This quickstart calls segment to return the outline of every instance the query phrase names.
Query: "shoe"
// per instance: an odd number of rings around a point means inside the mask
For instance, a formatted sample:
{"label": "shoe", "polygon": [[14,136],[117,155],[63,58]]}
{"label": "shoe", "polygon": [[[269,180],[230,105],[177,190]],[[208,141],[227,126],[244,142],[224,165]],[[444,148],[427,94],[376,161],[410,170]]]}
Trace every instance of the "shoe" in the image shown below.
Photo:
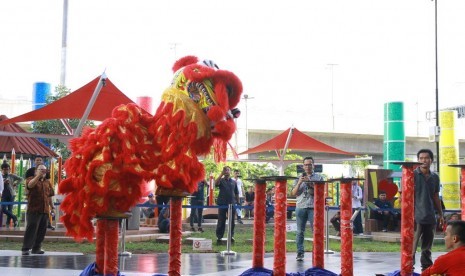
{"label": "shoe", "polygon": [[46,228],[53,230],[55,230],[55,227],[53,226],[49,226]]}
{"label": "shoe", "polygon": [[340,232],[338,230],[338,233],[337,231],[335,235],[339,237],[340,237]]}
{"label": "shoe", "polygon": [[238,223],[243,224],[243,221],[240,219],[238,219]]}
{"label": "shoe", "polygon": [[40,249],[38,250],[32,250],[31,253],[34,254],[43,254],[46,252]]}
{"label": "shoe", "polygon": [[381,231],[383,232],[387,232],[387,229],[385,228]]}
{"label": "shoe", "polygon": [[193,227],[191,227],[190,231],[195,232],[196,232],[195,228]]}
{"label": "shoe", "polygon": [[217,238],[217,245],[223,244],[222,243],[222,238]]}
{"label": "shoe", "polygon": [[304,253],[298,253],[296,259],[298,261],[303,261],[304,259]]}
{"label": "shoe", "polygon": [[231,237],[231,242],[234,243],[235,243],[235,241],[234,237]]}
{"label": "shoe", "polygon": [[357,234],[360,236],[364,236],[364,234],[362,233]]}
{"label": "shoe", "polygon": [[203,232],[205,231],[201,228],[203,227],[198,227],[198,232],[204,233]]}
{"label": "shoe", "polygon": [[30,254],[29,250],[25,251],[22,251],[22,255],[25,256],[30,255]]}

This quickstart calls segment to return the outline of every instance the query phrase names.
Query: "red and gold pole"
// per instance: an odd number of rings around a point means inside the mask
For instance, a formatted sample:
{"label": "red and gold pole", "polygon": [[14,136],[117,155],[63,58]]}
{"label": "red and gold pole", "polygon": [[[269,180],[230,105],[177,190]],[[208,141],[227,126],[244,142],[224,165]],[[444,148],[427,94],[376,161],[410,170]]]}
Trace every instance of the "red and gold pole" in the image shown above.
{"label": "red and gold pole", "polygon": [[313,232],[313,267],[324,268],[324,220],[325,208],[325,188],[327,181],[312,181],[314,184],[314,219],[313,223],[314,227]]}
{"label": "red and gold pole", "polygon": [[287,179],[295,179],[295,177],[279,176],[272,176],[270,177],[263,177],[264,180],[276,182],[275,191],[275,197],[276,201],[275,204],[274,223],[275,221],[274,230],[274,258],[273,275],[281,276],[286,274],[286,234],[287,202]]}
{"label": "red and gold pole", "polygon": [[265,243],[266,231],[265,223],[266,213],[266,181],[259,179],[255,179],[255,187],[254,212],[254,223],[253,246],[253,261],[252,268],[263,268],[264,266]]}
{"label": "red and gold pole", "polygon": [[402,197],[401,212],[402,216],[401,225],[401,275],[405,276],[413,274],[413,251],[414,229],[414,168],[422,163],[416,162],[393,162],[393,164],[400,165],[402,166]]}
{"label": "red and gold pole", "polygon": [[96,273],[99,274],[103,274],[104,269],[105,253],[105,234],[106,236],[105,229],[105,220],[103,219],[97,219],[96,240]]}
{"label": "red and gold pole", "polygon": [[[104,275],[118,275],[118,245],[119,219],[104,219],[104,223],[106,235],[105,240],[105,246],[104,267]],[[125,225],[121,226],[125,228]]]}
{"label": "red and gold pole", "polygon": [[170,229],[169,254],[169,265],[168,276],[180,276],[181,266],[181,257],[182,235],[182,197],[172,197],[170,201]]}
{"label": "red and gold pole", "polygon": [[461,168],[461,220],[465,220],[465,164],[458,164],[454,165],[450,165],[448,166],[459,168]]}
{"label": "red and gold pole", "polygon": [[353,235],[351,223],[352,211],[352,194],[351,189],[353,181],[364,180],[360,178],[341,178],[339,179],[333,179],[330,181],[339,181],[341,185],[340,184],[341,197],[340,201],[341,223],[341,266],[341,276],[353,276]]}

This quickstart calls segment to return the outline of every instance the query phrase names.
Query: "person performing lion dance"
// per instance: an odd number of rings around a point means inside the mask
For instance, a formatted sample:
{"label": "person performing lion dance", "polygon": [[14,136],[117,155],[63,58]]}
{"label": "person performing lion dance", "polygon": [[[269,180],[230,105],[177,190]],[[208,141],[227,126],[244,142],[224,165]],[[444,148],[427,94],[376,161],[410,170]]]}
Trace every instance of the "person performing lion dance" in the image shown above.
{"label": "person performing lion dance", "polygon": [[134,104],[122,105],[115,108],[111,116],[95,129],[86,128],[81,136],[70,141],[72,155],[65,164],[67,178],[59,184],[59,192],[66,195],[60,207],[65,214],[61,218],[69,235],[78,241],[85,239],[92,241],[94,232],[92,219],[97,218],[96,241],[96,262],[88,267],[89,275],[118,275],[118,222],[130,208],[138,203],[144,191],[143,181],[155,180],[157,185],[157,194],[172,196],[170,207],[171,214],[169,262],[169,275],[180,275],[182,196],[195,192],[198,181],[204,179],[205,169],[196,156],[210,153],[212,146],[216,161],[225,161],[227,143],[235,131],[234,119],[241,113],[236,108],[242,94],[242,85],[239,79],[231,72],[219,69],[217,65],[210,61],[200,62],[197,57],[187,56],[177,61],[173,66],[174,76],[170,86],[164,91],[161,102],[154,117]]}

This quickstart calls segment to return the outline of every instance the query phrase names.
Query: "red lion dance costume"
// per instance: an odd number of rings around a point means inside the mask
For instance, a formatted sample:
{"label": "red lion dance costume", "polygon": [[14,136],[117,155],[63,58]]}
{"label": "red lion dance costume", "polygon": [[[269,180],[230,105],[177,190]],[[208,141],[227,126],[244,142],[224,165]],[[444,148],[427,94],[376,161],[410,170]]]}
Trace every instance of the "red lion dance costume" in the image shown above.
{"label": "red lion dance costume", "polygon": [[92,241],[94,232],[92,219],[98,217],[96,235],[96,261],[91,275],[119,275],[117,266],[118,258],[118,221],[130,208],[138,203],[143,192],[142,181],[156,180],[157,193],[173,196],[171,203],[170,254],[169,275],[180,275],[181,233],[181,196],[194,192],[199,181],[204,178],[205,171],[197,156],[208,154],[213,146],[216,161],[225,159],[227,143],[235,130],[234,118],[241,113],[235,108],[239,101],[242,91],[242,83],[233,73],[220,69],[210,61],[199,62],[195,56],[187,56],[177,61],[173,67],[174,77],[170,87],[164,91],[161,103],[153,117],[135,104],[121,105],[113,110],[112,117],[105,120],[95,129],[84,129],[82,136],[71,141],[72,155],[65,164],[67,178],[60,183],[58,191],[66,195],[61,207],[65,214],[62,218],[68,234],[79,241],[85,239]]}

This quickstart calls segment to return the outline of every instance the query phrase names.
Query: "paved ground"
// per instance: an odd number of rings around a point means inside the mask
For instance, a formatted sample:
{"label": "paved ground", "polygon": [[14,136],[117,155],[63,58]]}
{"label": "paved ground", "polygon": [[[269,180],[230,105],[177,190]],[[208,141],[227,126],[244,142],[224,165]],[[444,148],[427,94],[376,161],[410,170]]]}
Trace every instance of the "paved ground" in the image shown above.
{"label": "paved ground", "polygon": [[[86,266],[94,262],[96,256],[78,253],[62,252],[52,252],[40,255],[21,256],[21,251],[5,250],[0,250],[0,275],[23,276],[41,275],[52,276],[68,276],[79,275]],[[208,275],[223,276],[238,275],[252,267],[252,253],[241,253],[234,256],[224,256],[212,253],[204,254],[198,253],[196,254],[182,254],[181,275]],[[354,252],[354,276],[363,276],[389,273],[400,268],[400,253],[366,253]],[[130,257],[120,257],[119,265],[121,273],[128,276],[141,276],[152,275],[156,273],[166,274],[168,270],[168,254],[156,254],[134,255]],[[311,267],[312,257],[311,253],[307,253],[304,262],[295,262],[295,253],[288,253],[286,257],[286,272],[302,272]],[[330,254],[325,255],[325,269],[340,274],[340,253]],[[273,254],[269,253],[265,255],[264,268],[273,269]],[[433,253],[434,258],[444,253]],[[420,272],[419,266],[414,272]],[[417,262],[419,257],[417,253]]]}

